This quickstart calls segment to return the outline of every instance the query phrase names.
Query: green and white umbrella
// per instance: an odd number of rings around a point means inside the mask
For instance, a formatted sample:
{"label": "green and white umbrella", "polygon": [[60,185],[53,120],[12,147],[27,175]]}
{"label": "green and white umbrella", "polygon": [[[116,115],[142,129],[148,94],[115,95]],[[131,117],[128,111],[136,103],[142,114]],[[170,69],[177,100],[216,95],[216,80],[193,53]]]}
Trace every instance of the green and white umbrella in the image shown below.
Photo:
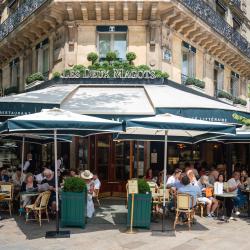
{"label": "green and white umbrella", "polygon": [[[217,122],[211,122],[193,119],[187,118],[166,113],[167,114],[158,115],[150,117],[140,118],[131,119],[126,121],[126,132],[120,134],[121,139],[127,135],[132,135],[138,138],[143,137],[158,137],[162,140],[164,138],[165,145],[164,148],[164,170],[163,193],[164,194],[163,201],[163,207],[165,213],[166,199],[165,195],[166,185],[167,163],[167,154],[168,136],[173,137],[185,138],[189,138],[195,141],[199,141],[204,140],[207,138],[215,137],[225,135],[232,135],[236,133],[234,125]],[[162,225],[162,230],[164,230],[164,222]],[[119,134],[118,137],[119,140]]]}
{"label": "green and white umbrella", "polygon": [[59,233],[59,226],[58,213],[59,209],[58,202],[58,185],[57,162],[57,135],[77,135],[84,136],[92,134],[101,133],[119,132],[123,131],[123,127],[121,122],[98,118],[96,117],[76,114],[71,112],[56,108],[44,110],[40,112],[28,115],[21,116],[9,119],[3,123],[0,127],[0,133],[20,133],[39,134],[54,135],[54,149],[55,169],[56,203],[57,217],[57,221],[56,232]]}

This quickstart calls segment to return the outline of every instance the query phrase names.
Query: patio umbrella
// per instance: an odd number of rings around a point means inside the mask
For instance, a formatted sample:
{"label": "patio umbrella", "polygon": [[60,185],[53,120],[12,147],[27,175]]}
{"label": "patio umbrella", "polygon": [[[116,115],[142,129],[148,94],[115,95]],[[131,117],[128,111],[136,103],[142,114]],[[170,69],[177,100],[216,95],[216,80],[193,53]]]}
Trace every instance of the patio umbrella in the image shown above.
{"label": "patio umbrella", "polygon": [[210,139],[209,141],[214,141],[221,142],[225,144],[238,143],[250,143],[250,127],[244,126],[240,128],[237,128],[236,131],[236,135],[232,136],[233,135],[228,135],[217,138]]}
{"label": "patio umbrella", "polygon": [[[164,137],[164,169],[163,192],[163,210],[165,215],[166,201],[165,193],[166,191],[166,185],[167,163],[167,154],[168,136],[175,137],[189,138],[195,140],[199,142],[201,137],[205,140],[207,134],[209,139],[212,135],[213,137],[225,135],[230,135],[235,134],[235,126],[228,124],[216,122],[211,122],[186,118],[166,113],[167,114],[158,115],[151,117],[139,118],[127,120],[126,125],[126,133],[120,133],[120,135],[136,135],[137,137],[144,136],[157,136],[163,139]],[[163,215],[162,227],[162,231],[164,231],[164,217]]]}
{"label": "patio umbrella", "polygon": [[96,117],[76,114],[71,112],[56,108],[52,108],[54,109],[43,110],[40,112],[28,115],[21,116],[9,119],[0,126],[0,133],[20,133],[39,134],[54,135],[54,149],[55,171],[56,200],[56,212],[57,216],[56,231],[53,236],[55,237],[60,235],[59,226],[59,222],[58,213],[59,209],[58,202],[58,187],[57,164],[57,138],[58,134],[63,135],[86,135],[90,134],[114,132],[119,132],[123,131],[123,127],[121,122],[98,118]]}

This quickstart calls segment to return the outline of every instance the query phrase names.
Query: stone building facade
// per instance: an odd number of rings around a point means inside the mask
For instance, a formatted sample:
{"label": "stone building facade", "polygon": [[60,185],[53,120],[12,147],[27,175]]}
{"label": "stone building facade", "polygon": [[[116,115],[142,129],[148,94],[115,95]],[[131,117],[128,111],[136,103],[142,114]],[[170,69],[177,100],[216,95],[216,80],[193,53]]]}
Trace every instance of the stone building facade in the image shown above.
{"label": "stone building facade", "polygon": [[12,86],[16,86],[20,92],[25,89],[25,80],[31,73],[42,72],[46,77],[51,78],[54,71],[60,72],[77,64],[88,65],[87,56],[88,52],[97,52],[101,57],[109,50],[117,50],[123,60],[127,51],[135,52],[137,56],[136,65],[145,64],[153,68],[168,72],[170,79],[178,83],[184,83],[187,76],[194,77],[205,82],[205,87],[203,91],[209,95],[217,96],[219,89],[230,93],[235,97],[247,98],[247,85],[250,74],[250,25],[249,21],[250,11],[250,4],[245,0],[171,0],[153,1],[149,0],[141,1],[117,1],[35,0],[1,0],[0,49],[1,86],[3,90]]}

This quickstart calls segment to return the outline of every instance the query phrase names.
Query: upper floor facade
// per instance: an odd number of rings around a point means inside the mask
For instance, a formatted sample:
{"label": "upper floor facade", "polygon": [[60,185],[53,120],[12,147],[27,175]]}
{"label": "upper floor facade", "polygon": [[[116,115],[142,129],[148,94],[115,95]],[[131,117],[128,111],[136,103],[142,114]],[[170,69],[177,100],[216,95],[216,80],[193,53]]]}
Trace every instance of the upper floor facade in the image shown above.
{"label": "upper floor facade", "polygon": [[54,72],[60,72],[77,64],[90,65],[87,56],[90,52],[96,52],[99,56],[99,60],[104,61],[108,51],[115,51],[120,61],[126,60],[126,52],[135,52],[137,57],[134,63],[138,65],[147,65],[154,69],[159,69],[168,73],[170,79],[179,83],[186,84],[188,78],[195,78],[201,81],[200,90],[210,95],[218,96],[218,93],[223,91],[236,98],[247,99],[247,87],[250,76],[250,31],[249,27],[250,7],[245,0],[171,0],[153,1],[149,0],[135,1],[117,1],[39,0],[4,0],[0,5],[1,16],[0,33],[0,87],[4,89],[16,86],[22,92],[25,87],[25,79],[31,74],[37,72],[43,73],[45,77],[51,78]]}

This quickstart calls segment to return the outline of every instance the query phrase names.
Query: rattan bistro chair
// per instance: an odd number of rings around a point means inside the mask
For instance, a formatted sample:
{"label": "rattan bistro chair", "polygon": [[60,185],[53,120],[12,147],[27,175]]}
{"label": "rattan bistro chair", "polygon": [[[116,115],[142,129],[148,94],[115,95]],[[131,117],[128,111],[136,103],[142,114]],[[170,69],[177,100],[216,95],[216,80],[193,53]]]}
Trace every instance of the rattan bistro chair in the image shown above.
{"label": "rattan bistro chair", "polygon": [[191,222],[194,223],[194,217],[195,213],[194,204],[194,200],[192,196],[188,194],[180,193],[179,194],[178,192],[176,200],[177,199],[176,215],[174,223],[174,231],[175,229],[177,224],[182,224],[179,219],[180,214],[182,213],[186,214],[187,218],[187,223],[189,227],[189,231],[191,227]]}
{"label": "rattan bistro chair", "polygon": [[0,190],[7,193],[4,195],[4,199],[1,200],[1,203],[6,203],[8,206],[8,208],[10,216],[12,216],[13,199],[14,193],[14,185],[11,183],[7,183],[1,182],[0,185]]}
{"label": "rattan bistro chair", "polygon": [[[47,220],[49,223],[48,208],[48,204],[51,193],[50,191],[47,191],[40,194],[39,195],[36,200],[34,204],[29,205],[25,206],[26,212],[26,222],[29,221],[34,220],[38,220],[41,227],[41,221],[43,220]],[[35,219],[30,219],[29,216],[30,212],[33,212],[35,216]],[[46,219],[42,219],[42,212],[45,212],[46,214]]]}

